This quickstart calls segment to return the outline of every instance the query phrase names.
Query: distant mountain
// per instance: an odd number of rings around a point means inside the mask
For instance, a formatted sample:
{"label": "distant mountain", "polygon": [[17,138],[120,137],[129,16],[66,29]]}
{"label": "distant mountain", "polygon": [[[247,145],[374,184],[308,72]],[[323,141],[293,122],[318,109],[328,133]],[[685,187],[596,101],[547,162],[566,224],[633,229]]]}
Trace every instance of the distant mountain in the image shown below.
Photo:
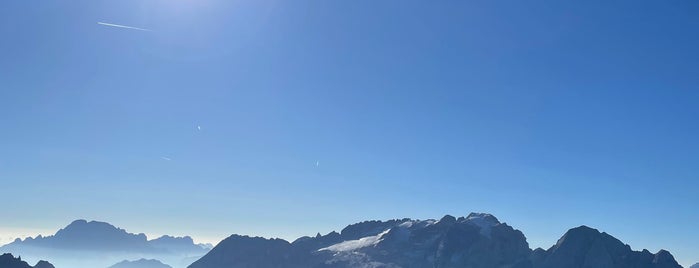
{"label": "distant mountain", "polygon": [[154,259],[138,259],[140,260],[131,261],[125,260],[109,267],[110,268],[172,268],[172,267]]}
{"label": "distant mountain", "polygon": [[[36,259],[43,258],[48,259],[62,267],[105,267],[123,259],[155,258],[165,260],[173,264],[177,267],[185,267],[190,264],[192,258],[199,258],[209,251],[211,247],[207,245],[195,244],[191,237],[183,237],[163,236],[149,241],[145,234],[134,234],[105,222],[94,221],[76,220],[64,228],[59,230],[52,236],[18,239],[11,243],[0,247],[0,252],[10,252],[28,259]],[[81,258],[75,258],[79,253]]]}
{"label": "distant mountain", "polygon": [[99,251],[155,251],[155,248],[151,247],[148,242],[145,234],[133,234],[129,233],[124,230],[104,222],[92,221],[88,222],[84,220],[76,220],[64,228],[57,231],[55,235],[45,237],[39,236],[35,238],[27,238],[24,240],[16,240],[7,246],[13,247],[18,246],[27,246],[47,248],[57,248],[65,250],[73,249]]}
{"label": "distant mountain", "polygon": [[26,246],[67,250],[113,251],[128,252],[169,253],[204,253],[208,250],[207,246],[194,244],[192,238],[187,236],[181,237],[163,236],[149,241],[144,233],[133,234],[105,222],[94,221],[76,220],[64,228],[59,230],[55,235],[45,237],[39,236],[35,238],[27,238],[23,240],[18,239],[11,243],[3,247],[13,248]]}
{"label": "distant mountain", "polygon": [[26,262],[22,260],[18,257],[16,258],[11,254],[8,253],[0,255],[0,267],[3,268],[55,268],[53,265],[45,261],[39,261],[36,265],[32,267]]}
{"label": "distant mountain", "polygon": [[699,263],[697,263],[691,266],[689,267],[692,268],[699,268]]}
{"label": "distant mountain", "polygon": [[341,231],[313,237],[303,237],[291,242],[283,240],[233,235],[222,241],[207,254],[188,268],[338,268],[345,267],[376,268],[380,267],[393,268],[454,268],[458,267],[479,268],[681,268],[667,250],[652,254],[646,250],[639,252],[632,251],[630,247],[609,235],[584,226],[569,230],[556,244],[547,250],[539,249],[531,250],[523,234],[489,214],[473,213],[466,217],[456,218],[448,215],[439,220],[416,220],[406,219],[383,221],[368,221],[348,226]]}

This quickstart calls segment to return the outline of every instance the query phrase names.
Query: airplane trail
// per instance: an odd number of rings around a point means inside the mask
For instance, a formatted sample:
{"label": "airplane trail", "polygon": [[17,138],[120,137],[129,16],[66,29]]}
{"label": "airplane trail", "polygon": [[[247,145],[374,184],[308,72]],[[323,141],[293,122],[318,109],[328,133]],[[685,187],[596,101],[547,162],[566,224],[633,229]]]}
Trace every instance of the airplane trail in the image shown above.
{"label": "airplane trail", "polygon": [[109,23],[103,22],[97,22],[97,24],[105,26],[121,28],[134,30],[145,31],[150,31],[152,30],[141,28],[135,27],[123,25]]}

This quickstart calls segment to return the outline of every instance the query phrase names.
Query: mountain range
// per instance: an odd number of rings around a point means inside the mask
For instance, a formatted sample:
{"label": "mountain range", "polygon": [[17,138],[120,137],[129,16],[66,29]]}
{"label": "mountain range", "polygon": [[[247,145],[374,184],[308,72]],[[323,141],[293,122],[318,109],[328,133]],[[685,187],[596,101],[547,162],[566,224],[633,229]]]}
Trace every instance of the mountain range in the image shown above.
{"label": "mountain range", "polygon": [[134,234],[105,222],[80,220],[76,220],[64,228],[59,230],[53,235],[44,237],[38,236],[33,238],[17,239],[11,243],[0,247],[0,252],[7,252],[22,256],[30,260],[47,259],[60,267],[106,267],[119,261],[127,259],[154,258],[165,260],[177,267],[183,268],[209,251],[212,246],[203,244],[195,244],[191,237],[183,237],[163,236],[148,241],[146,234]]}
{"label": "mountain range", "polygon": [[236,235],[232,235],[221,242],[202,258],[192,264],[189,268],[298,268],[302,267],[327,268],[351,267],[356,268],[429,268],[631,268],[681,268],[669,252],[662,250],[654,254],[646,250],[634,251],[627,245],[610,235],[584,225],[567,231],[557,243],[548,249],[530,249],[525,237],[522,233],[489,214],[473,213],[466,217],[456,218],[448,215],[438,220],[420,220],[404,219],[384,221],[368,221],[348,226],[341,231],[313,237],[303,237],[291,242],[280,239],[269,239]]}
{"label": "mountain range", "polygon": [[[143,234],[133,234],[104,222],[77,220],[51,236],[20,239],[0,248],[0,252],[10,252],[34,261],[41,259],[49,260],[60,268],[106,267],[115,268],[170,268],[165,263],[177,268],[412,268],[682,268],[670,253],[664,250],[653,253],[647,250],[635,251],[628,245],[608,234],[586,226],[582,226],[568,230],[556,243],[547,249],[531,249],[524,234],[505,223],[500,222],[495,216],[484,213],[472,213],[467,216],[458,218],[447,215],[438,220],[397,219],[385,221],[367,221],[349,225],[339,232],[302,237],[291,242],[281,239],[270,239],[232,234],[212,248],[208,245],[195,244],[191,238],[166,236],[150,240]],[[32,266],[12,266],[0,265],[0,268],[28,268]],[[40,262],[33,268],[49,268],[46,263]]]}

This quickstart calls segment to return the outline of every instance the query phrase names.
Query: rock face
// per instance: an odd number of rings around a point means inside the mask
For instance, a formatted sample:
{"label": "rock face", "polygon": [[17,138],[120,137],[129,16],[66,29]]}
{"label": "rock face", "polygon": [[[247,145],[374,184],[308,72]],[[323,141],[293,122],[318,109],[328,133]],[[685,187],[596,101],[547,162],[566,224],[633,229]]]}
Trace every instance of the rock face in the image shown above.
{"label": "rock face", "polygon": [[398,268],[454,268],[458,267],[473,268],[681,268],[670,254],[663,250],[655,254],[646,251],[636,252],[612,236],[584,226],[569,230],[554,246],[547,250],[539,249],[531,250],[523,234],[489,214],[473,213],[466,217],[456,218],[448,215],[439,220],[416,220],[406,219],[383,221],[368,221],[348,226],[341,231],[313,237],[302,237],[291,243],[284,240],[234,235],[224,240],[206,255],[192,264],[189,268],[298,268],[304,267],[325,268],[357,267],[364,268]]}
{"label": "rock face", "polygon": [[54,268],[53,265],[45,261],[40,261],[33,267],[26,262],[22,260],[19,257],[15,258],[12,254],[7,253],[0,255],[0,267],[3,268]]}
{"label": "rock face", "polygon": [[171,266],[164,264],[158,260],[152,259],[138,259],[140,260],[131,261],[125,260],[109,267],[110,268],[172,268]]}

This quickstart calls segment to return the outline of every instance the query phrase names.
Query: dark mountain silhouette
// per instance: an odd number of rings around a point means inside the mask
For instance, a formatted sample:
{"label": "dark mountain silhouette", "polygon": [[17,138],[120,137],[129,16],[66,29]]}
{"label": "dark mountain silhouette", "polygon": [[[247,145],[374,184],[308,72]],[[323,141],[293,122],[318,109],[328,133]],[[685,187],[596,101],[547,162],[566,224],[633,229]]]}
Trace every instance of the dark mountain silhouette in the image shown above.
{"label": "dark mountain silhouette", "polygon": [[34,238],[18,239],[11,243],[0,247],[0,252],[10,252],[33,260],[46,259],[63,267],[106,267],[118,261],[126,259],[155,258],[168,261],[178,267],[185,267],[191,263],[193,258],[198,259],[211,249],[209,245],[195,244],[191,237],[183,237],[163,236],[149,241],[145,234],[134,234],[105,222],[94,221],[76,220],[64,228],[59,230],[52,236],[38,236]]}
{"label": "dark mountain silhouette", "polygon": [[55,268],[53,265],[45,261],[39,261],[35,266],[31,266],[26,262],[22,260],[18,257],[16,258],[11,254],[8,253],[0,255],[0,268]]}
{"label": "dark mountain silhouette", "polygon": [[132,261],[125,260],[123,261],[113,265],[108,268],[172,268],[171,266],[164,264],[158,260],[152,259],[141,259]]}
{"label": "dark mountain silhouette", "polygon": [[580,268],[682,268],[668,251],[662,250],[655,254],[646,250],[640,251],[634,251],[627,245],[617,239],[606,233],[602,233],[597,230],[585,226],[581,226],[570,230],[553,246],[541,255],[536,257],[535,267],[546,268],[557,268],[561,267]]}
{"label": "dark mountain silhouette", "polygon": [[449,268],[453,267],[488,268],[681,268],[670,254],[663,250],[654,255],[646,250],[637,252],[608,234],[584,226],[569,230],[557,243],[548,250],[539,249],[531,250],[523,234],[489,214],[473,213],[466,217],[456,218],[448,215],[439,220],[416,220],[406,219],[383,221],[368,221],[348,226],[341,231],[313,237],[303,237],[291,242],[283,240],[233,235],[222,241],[207,254],[188,268],[289,268],[313,267],[318,268],[362,267]]}

